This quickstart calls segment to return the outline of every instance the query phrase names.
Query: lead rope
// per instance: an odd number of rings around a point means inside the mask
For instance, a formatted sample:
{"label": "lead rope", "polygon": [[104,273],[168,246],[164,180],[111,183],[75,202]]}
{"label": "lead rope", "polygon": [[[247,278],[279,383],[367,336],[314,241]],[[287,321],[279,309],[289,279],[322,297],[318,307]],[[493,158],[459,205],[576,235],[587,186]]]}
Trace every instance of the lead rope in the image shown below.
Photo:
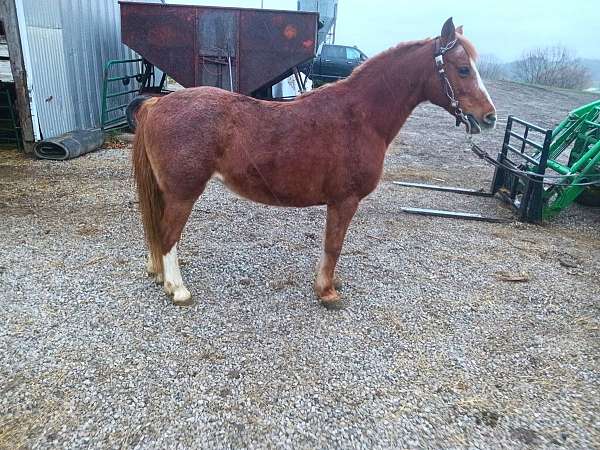
{"label": "lead rope", "polygon": [[[600,186],[600,174],[589,174],[584,177],[589,180],[598,180],[596,181],[589,181],[574,183],[562,182],[563,180],[580,176],[582,174],[576,173],[561,175],[538,174],[534,172],[523,170],[509,166],[495,159],[473,141],[473,135],[467,135],[465,141],[467,145],[467,149],[471,150],[477,156],[495,167],[503,169],[528,181],[535,183],[540,183],[551,187],[596,186]],[[558,183],[545,181],[547,179],[558,179],[562,181]]]}

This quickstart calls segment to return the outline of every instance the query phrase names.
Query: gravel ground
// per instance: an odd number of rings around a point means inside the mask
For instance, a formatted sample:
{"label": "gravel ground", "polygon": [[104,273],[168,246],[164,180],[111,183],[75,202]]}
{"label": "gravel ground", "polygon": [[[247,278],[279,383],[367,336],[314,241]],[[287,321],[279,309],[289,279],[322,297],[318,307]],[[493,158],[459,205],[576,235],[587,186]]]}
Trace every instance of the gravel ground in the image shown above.
{"label": "gravel ground", "polygon": [[[325,209],[278,209],[252,204],[230,195],[217,183],[211,184],[195,209],[180,248],[183,276],[197,303],[191,308],[175,308],[144,273],[145,252],[131,181],[127,149],[106,149],[70,162],[36,162],[6,150],[0,156],[0,448],[233,448],[252,447],[305,448],[600,448],[599,338],[600,210],[575,206],[548,225],[491,224],[403,215],[401,206],[441,207],[511,216],[495,199],[478,199],[400,188],[390,182],[399,179],[488,187],[493,171],[464,148],[462,133],[452,127],[452,117],[427,104],[416,111],[388,153],[385,176],[378,190],[365,200],[351,227],[339,267],[346,309],[331,312],[319,306],[312,292],[313,271],[319,255]],[[594,98],[590,95],[490,82],[489,88],[503,119],[509,112],[552,127],[567,111]],[[501,142],[502,129],[478,140],[495,155]],[[500,280],[501,271],[524,272],[530,281],[515,283]]]}

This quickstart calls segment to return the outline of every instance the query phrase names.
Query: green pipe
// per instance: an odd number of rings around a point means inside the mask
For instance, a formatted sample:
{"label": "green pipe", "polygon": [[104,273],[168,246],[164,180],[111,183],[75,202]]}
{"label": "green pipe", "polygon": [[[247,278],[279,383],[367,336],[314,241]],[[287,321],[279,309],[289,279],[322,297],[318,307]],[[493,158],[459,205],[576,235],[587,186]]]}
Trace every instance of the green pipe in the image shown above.
{"label": "green pipe", "polygon": [[133,75],[131,76],[114,77],[106,79],[109,82],[114,82],[118,81],[131,79],[136,77],[138,75]]}
{"label": "green pipe", "polygon": [[581,156],[577,162],[573,164],[571,168],[571,172],[579,172],[582,166],[588,166],[586,162],[591,159],[596,161],[600,155],[600,142],[593,146]]}
{"label": "green pipe", "polygon": [[570,168],[559,163],[553,160],[548,159],[547,163],[548,167],[562,175],[567,175],[572,172]]}

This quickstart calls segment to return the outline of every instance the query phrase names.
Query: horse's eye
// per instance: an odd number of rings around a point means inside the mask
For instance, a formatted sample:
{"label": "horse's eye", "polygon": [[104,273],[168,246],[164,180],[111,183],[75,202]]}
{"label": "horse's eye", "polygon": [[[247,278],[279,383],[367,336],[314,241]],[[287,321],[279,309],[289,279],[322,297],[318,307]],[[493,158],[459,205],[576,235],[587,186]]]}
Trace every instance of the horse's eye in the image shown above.
{"label": "horse's eye", "polygon": [[471,72],[469,67],[467,66],[462,66],[464,67],[460,67],[458,71],[460,77],[466,78],[466,77],[470,76],[470,74]]}

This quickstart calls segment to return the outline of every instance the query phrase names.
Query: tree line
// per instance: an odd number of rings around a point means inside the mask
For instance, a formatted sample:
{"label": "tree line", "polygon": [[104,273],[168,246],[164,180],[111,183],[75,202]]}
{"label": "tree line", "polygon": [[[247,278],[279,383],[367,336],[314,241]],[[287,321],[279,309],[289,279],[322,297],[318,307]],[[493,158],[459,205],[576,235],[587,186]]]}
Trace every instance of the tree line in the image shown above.
{"label": "tree line", "polygon": [[495,55],[481,55],[477,65],[482,77],[488,79],[506,79],[519,81],[527,83],[543,85],[569,89],[584,89],[590,87],[592,83],[592,76],[590,72],[582,63],[571,50],[563,46],[558,45],[548,47],[532,49],[523,53],[520,59],[510,64],[503,64]]}

